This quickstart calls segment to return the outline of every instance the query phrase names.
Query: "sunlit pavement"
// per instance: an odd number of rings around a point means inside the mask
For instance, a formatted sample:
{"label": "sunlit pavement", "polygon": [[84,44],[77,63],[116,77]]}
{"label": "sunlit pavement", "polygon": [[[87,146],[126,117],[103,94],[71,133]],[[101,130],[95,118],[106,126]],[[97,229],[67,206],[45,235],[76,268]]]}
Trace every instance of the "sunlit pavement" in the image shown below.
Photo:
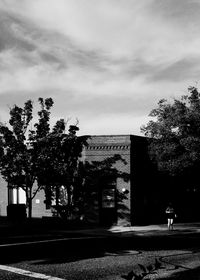
{"label": "sunlit pavement", "polygon": [[[185,234],[200,233],[200,223],[180,223],[174,225],[174,229],[170,231],[168,229],[166,224],[157,225],[137,226],[113,226],[109,228],[101,228],[87,229],[79,230],[80,233],[88,234],[93,235],[109,236],[114,235],[123,237],[132,235],[135,236],[153,236],[158,235],[156,236],[180,235]],[[67,232],[71,232],[70,230]]]}
{"label": "sunlit pavement", "polygon": [[109,229],[112,233],[122,232],[120,233],[127,232],[142,233],[151,234],[149,233],[156,234],[154,233],[161,234],[177,234],[189,232],[200,232],[200,223],[178,223],[174,225],[174,229],[171,231],[169,231],[166,224],[157,225],[139,226],[122,227],[118,226],[114,226]]}

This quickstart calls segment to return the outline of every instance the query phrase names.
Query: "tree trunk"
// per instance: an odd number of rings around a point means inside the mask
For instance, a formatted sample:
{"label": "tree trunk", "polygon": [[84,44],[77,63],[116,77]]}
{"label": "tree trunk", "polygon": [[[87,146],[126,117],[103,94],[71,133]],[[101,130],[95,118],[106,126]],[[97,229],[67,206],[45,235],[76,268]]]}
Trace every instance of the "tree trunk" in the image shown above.
{"label": "tree trunk", "polygon": [[32,217],[32,201],[31,197],[29,197],[28,210],[28,218],[31,219]]}
{"label": "tree trunk", "polygon": [[69,221],[72,217],[72,208],[71,210],[72,206],[72,199],[71,194],[72,196],[71,190],[71,186],[68,186],[67,189],[68,203],[68,210],[67,214]]}
{"label": "tree trunk", "polygon": [[31,194],[31,190],[28,188],[26,191],[26,198],[27,202],[28,214],[28,218],[31,219],[32,217],[32,201]]}
{"label": "tree trunk", "polygon": [[58,211],[59,207],[59,199],[60,191],[59,186],[56,186],[56,210],[57,208],[56,214],[58,218],[59,216],[59,209]]}

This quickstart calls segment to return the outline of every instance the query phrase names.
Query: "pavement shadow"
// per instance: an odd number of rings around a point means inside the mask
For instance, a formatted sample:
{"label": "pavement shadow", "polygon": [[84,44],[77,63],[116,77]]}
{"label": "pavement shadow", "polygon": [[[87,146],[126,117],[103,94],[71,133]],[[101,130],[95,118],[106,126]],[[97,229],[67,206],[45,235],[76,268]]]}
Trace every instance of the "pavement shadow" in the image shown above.
{"label": "pavement shadow", "polygon": [[27,260],[34,260],[36,264],[38,262],[42,259],[44,259],[43,263],[49,263],[49,264],[75,261],[83,259],[104,257],[108,252],[116,255],[124,250],[133,250],[138,252],[146,250],[175,249],[182,248],[186,249],[192,246],[197,247],[199,246],[200,234],[199,232],[191,231],[190,229],[184,230],[177,229],[173,232],[169,232],[166,230],[153,230],[151,229],[143,231],[112,232],[107,228],[98,229],[84,225],[78,226],[75,224],[72,226],[53,223],[41,223],[41,221],[34,220],[30,222],[12,223],[7,227],[2,225],[0,232],[0,238],[1,244],[6,243],[10,243],[9,246],[0,245],[0,263],[12,263]]}
{"label": "pavement shadow", "polygon": [[[77,261],[83,259],[103,257],[108,250],[116,251],[118,249],[118,251],[120,246],[112,245],[109,239],[101,238],[85,238],[81,239],[77,239],[69,240],[58,240],[51,242],[37,242],[33,244],[23,244],[1,247],[0,263],[13,263],[26,260],[38,260],[45,259],[41,262],[50,264],[57,263]],[[116,246],[118,248],[112,249]]]}
{"label": "pavement shadow", "polygon": [[126,238],[113,235],[108,237],[88,237],[68,239],[58,239],[53,241],[30,243],[17,244],[9,246],[1,247],[0,263],[15,263],[21,261],[32,260],[36,264],[51,264],[71,262],[91,258],[99,258],[108,255],[122,255],[131,250],[136,254],[146,250],[161,250],[165,249],[169,250],[174,249],[187,249],[192,247],[196,248],[199,247],[199,236],[191,236],[186,238],[173,236],[146,236],[140,237],[136,236],[126,237]]}

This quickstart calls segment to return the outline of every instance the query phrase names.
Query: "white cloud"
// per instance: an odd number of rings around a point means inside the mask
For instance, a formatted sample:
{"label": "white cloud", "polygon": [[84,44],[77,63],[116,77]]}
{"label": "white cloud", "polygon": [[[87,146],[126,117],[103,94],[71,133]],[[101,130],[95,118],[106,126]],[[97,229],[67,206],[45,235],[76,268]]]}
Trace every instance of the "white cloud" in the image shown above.
{"label": "white cloud", "polygon": [[[170,23],[166,22],[156,14],[148,11],[154,0],[129,1],[115,0],[104,1],[92,0],[83,1],[65,0],[45,0],[23,1],[23,9],[17,0],[9,0],[12,4],[13,10],[31,19],[40,26],[49,30],[55,30],[73,39],[78,44],[84,48],[100,50],[115,56],[127,56],[132,55],[136,57],[142,56],[149,61],[156,63],[160,61],[166,62],[167,58],[172,57],[176,46],[179,41],[179,47],[182,47],[182,35],[177,33],[177,28],[175,24],[172,28]],[[175,56],[181,52],[176,52]]]}
{"label": "white cloud", "polygon": [[80,119],[80,133],[81,135],[84,131],[84,134],[95,135],[103,135],[122,134],[130,134],[141,135],[140,129],[142,124],[145,124],[151,119],[147,116],[142,116],[138,117],[132,116],[126,116],[120,115],[118,116],[114,114],[113,116],[112,113],[109,117],[105,116],[106,117],[101,117],[101,119],[95,117],[88,122],[88,120],[84,118]]}

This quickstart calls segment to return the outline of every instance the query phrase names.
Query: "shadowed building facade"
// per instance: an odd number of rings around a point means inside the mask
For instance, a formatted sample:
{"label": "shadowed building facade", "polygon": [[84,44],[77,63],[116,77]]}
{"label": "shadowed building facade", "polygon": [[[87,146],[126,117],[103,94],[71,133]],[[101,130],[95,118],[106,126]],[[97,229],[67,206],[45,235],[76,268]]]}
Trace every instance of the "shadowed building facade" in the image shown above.
{"label": "shadowed building facade", "polygon": [[[128,173],[131,179],[127,182],[120,178],[111,184],[106,184],[98,190],[98,199],[92,203],[85,213],[85,219],[91,222],[104,225],[118,224],[127,225],[144,224],[162,222],[166,222],[163,213],[168,200],[168,194],[167,187],[169,180],[164,175],[157,171],[156,167],[149,158],[147,141],[145,137],[130,135],[104,135],[100,136],[92,136],[88,141],[89,146],[85,148],[82,154],[82,161],[101,161],[116,154],[121,156],[125,161],[117,161],[114,166],[120,171]],[[14,189],[8,190],[5,183],[1,178],[0,197],[0,216],[7,216],[7,204],[22,204],[26,203],[23,191]],[[33,206],[32,213],[33,217],[49,217],[53,216],[52,208],[45,205],[45,196],[43,191],[40,191],[33,200]],[[118,200],[117,193],[126,193],[126,199]]]}
{"label": "shadowed building facade", "polygon": [[[98,204],[99,222],[102,224],[109,224],[115,223],[125,225],[144,224],[152,222],[159,222],[163,214],[163,202],[166,198],[163,191],[161,191],[160,184],[163,184],[163,175],[160,174],[149,158],[148,153],[148,146],[147,139],[143,137],[131,135],[109,135],[105,136],[94,136],[88,141],[89,145],[85,150],[83,156],[87,161],[99,161],[117,154],[121,156],[126,162],[118,161],[115,165],[117,169],[130,175],[130,180],[127,182],[120,178],[111,187],[103,186],[99,194],[100,199]],[[115,194],[117,190],[121,193],[126,192],[127,199],[119,201]],[[109,205],[109,199],[111,202]]]}
{"label": "shadowed building facade", "polygon": [[[131,202],[131,186],[130,181],[126,182],[121,178],[117,178],[117,180],[111,184],[107,184],[100,186],[99,191],[98,198],[98,202],[95,202],[90,212],[89,210],[87,215],[89,219],[95,218],[99,224],[109,225],[110,224],[130,224]],[[131,171],[131,137],[128,135],[105,135],[103,136],[95,136],[91,137],[88,141],[88,146],[83,152],[83,160],[91,162],[96,161],[102,161],[106,159],[115,155],[120,155],[125,162],[120,160],[115,163],[115,168],[130,175]],[[127,198],[122,201],[119,201],[117,194],[127,192]]]}

